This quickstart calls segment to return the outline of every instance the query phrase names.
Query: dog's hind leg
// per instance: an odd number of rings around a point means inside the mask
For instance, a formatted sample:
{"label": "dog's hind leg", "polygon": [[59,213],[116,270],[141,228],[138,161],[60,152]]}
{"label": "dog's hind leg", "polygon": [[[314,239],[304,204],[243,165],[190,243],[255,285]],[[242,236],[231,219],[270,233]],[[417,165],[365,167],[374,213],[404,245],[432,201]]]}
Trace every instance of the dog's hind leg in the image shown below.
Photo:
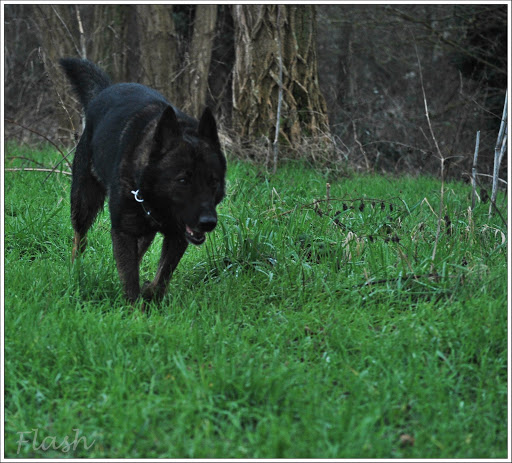
{"label": "dog's hind leg", "polygon": [[83,135],[77,147],[72,169],[71,202],[71,220],[74,231],[74,243],[72,253],[72,261],[74,261],[78,253],[84,252],[87,244],[86,233],[94,221],[99,211],[103,206],[106,194],[105,189],[93,174],[91,165],[90,156],[85,146],[84,136]]}
{"label": "dog's hind leg", "polygon": [[154,298],[159,299],[163,297],[169,281],[175,269],[184,253],[188,245],[186,240],[181,236],[164,236],[160,260],[154,281],[145,283],[142,290],[143,299],[150,300]]}
{"label": "dog's hind leg", "polygon": [[75,231],[74,234],[72,253],[72,261],[73,263],[77,256],[78,255],[82,254],[85,250],[87,245],[87,236],[85,235],[83,236],[79,233]]}

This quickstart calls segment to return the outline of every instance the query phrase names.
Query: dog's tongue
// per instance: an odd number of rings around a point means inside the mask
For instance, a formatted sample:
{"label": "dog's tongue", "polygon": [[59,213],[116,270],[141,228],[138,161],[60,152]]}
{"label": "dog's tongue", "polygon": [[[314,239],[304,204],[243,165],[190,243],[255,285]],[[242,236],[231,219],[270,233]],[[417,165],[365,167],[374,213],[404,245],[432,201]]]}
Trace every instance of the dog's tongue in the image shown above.
{"label": "dog's tongue", "polygon": [[187,225],[186,226],[186,232],[192,236],[194,236],[194,233],[191,228]]}

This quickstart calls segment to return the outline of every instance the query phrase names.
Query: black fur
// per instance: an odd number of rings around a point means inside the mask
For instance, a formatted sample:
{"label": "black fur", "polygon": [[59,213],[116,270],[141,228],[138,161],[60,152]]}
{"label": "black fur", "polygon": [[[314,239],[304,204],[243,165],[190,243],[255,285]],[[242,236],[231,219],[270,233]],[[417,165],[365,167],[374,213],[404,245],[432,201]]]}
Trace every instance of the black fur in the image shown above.
{"label": "black fur", "polygon": [[71,82],[73,89],[79,97],[83,107],[86,108],[91,100],[104,89],[112,85],[109,76],[93,63],[87,60],[71,59],[61,59],[60,63]]}
{"label": "black fur", "polygon": [[108,195],[114,256],[126,296],[132,302],[141,294],[139,282],[139,263],[158,231],[164,235],[160,261],[155,279],[142,287],[142,296],[146,299],[162,296],[173,271],[190,243],[198,245],[205,241],[205,233],[213,230],[217,222],[216,205],[224,198],[226,163],[220,147],[215,120],[207,107],[199,121],[177,110],[157,91],[136,83],[111,84],[109,77],[94,64],[86,60],[67,58],[59,60],[84,108],[86,119],[85,128],[75,153],[71,191],[71,219],[75,233],[72,259],[85,250],[87,232]]}

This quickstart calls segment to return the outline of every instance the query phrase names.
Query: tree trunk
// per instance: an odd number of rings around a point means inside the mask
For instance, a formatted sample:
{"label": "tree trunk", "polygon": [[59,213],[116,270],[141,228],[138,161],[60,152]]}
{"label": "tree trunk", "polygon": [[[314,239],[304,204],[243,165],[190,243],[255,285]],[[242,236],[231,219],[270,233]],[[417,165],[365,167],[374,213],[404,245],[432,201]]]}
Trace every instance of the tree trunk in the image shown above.
{"label": "tree trunk", "polygon": [[[322,138],[329,134],[327,110],[324,98],[319,89],[316,50],[316,22],[315,7],[311,5],[234,5],[233,12],[235,27],[235,41],[236,57],[233,80],[233,123],[242,138],[258,138],[263,137],[273,141],[275,131],[279,89],[279,62],[281,57],[283,72],[283,94],[280,133],[280,141],[294,148],[299,146],[304,137]],[[277,21],[279,8],[281,9],[279,25]]]}
{"label": "tree trunk", "polygon": [[235,58],[234,35],[234,27],[232,14],[230,5],[219,5],[217,16],[216,30],[214,39],[211,59],[206,103],[209,104],[217,119],[224,126],[231,127],[232,104],[233,100],[232,95],[232,77]]}
{"label": "tree trunk", "polygon": [[127,63],[132,70],[129,77],[133,81],[143,83],[159,91],[171,101],[177,96],[176,81],[177,48],[174,22],[172,16],[172,7],[168,5],[156,4],[139,4],[128,8],[135,8],[137,26],[127,30],[127,39],[131,34],[131,40],[136,53],[132,63]]}
{"label": "tree trunk", "polygon": [[194,30],[189,54],[190,58],[190,72],[188,76],[189,98],[183,109],[194,117],[198,118],[205,106],[213,42],[215,34],[215,29],[218,5],[197,5],[195,13]]}

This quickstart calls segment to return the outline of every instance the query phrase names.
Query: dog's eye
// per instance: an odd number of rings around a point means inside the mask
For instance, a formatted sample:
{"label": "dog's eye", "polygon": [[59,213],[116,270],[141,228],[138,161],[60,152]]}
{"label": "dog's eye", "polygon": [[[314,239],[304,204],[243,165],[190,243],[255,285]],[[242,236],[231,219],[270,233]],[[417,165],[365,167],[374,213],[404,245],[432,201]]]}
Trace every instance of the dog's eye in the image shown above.
{"label": "dog's eye", "polygon": [[188,185],[190,182],[189,177],[185,176],[184,176],[177,178],[177,182],[181,185]]}

